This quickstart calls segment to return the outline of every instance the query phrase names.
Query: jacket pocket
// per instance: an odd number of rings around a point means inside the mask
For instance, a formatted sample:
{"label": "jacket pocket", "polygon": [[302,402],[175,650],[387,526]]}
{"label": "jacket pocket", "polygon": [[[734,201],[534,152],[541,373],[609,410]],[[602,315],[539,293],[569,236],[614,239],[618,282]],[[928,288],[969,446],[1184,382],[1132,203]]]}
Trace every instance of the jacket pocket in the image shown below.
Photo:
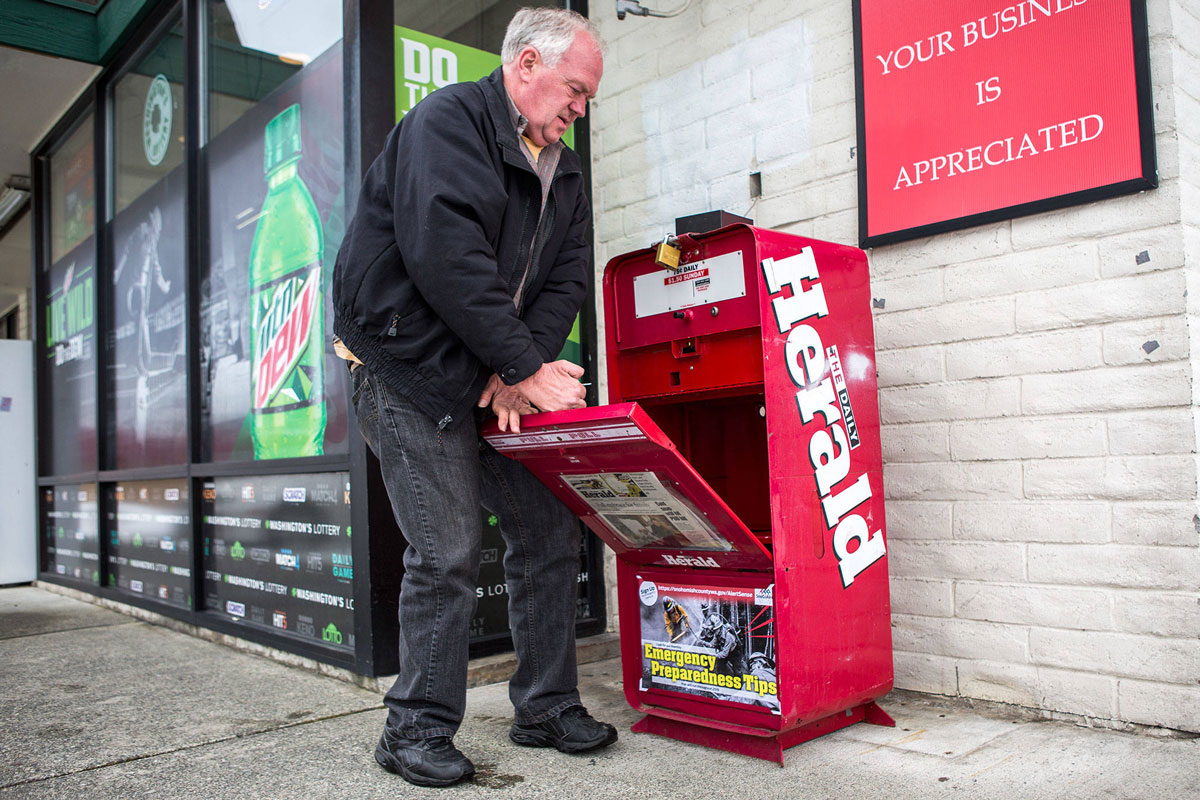
{"label": "jacket pocket", "polygon": [[349,299],[348,307],[353,309],[358,308],[357,304],[358,298],[367,282],[368,276],[372,275],[380,262],[385,260],[398,261],[399,257],[398,247],[395,242],[392,242],[363,268],[359,271],[353,293]]}
{"label": "jacket pocket", "polygon": [[419,298],[413,298],[411,302],[399,308],[394,309],[387,317],[378,335],[379,341],[394,355],[405,358],[418,359],[421,353],[429,344],[433,329],[439,326],[440,322],[432,308]]}

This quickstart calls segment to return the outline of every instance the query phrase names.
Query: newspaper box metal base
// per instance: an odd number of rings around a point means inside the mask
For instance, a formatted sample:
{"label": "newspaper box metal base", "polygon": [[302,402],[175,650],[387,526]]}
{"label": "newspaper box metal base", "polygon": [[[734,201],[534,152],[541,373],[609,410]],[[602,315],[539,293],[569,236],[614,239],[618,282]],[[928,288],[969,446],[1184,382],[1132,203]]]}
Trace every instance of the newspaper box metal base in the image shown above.
{"label": "newspaper box metal base", "polygon": [[497,450],[522,462],[616,552],[623,680],[627,700],[646,715],[633,729],[783,763],[783,749],[854,723],[895,724],[873,701],[890,691],[893,677],[879,422],[867,264],[861,250],[734,224],[710,233],[680,236],[680,268],[670,272],[655,264],[653,248],[623,255],[608,264],[604,284],[610,406],[525,416],[520,434],[485,428],[484,435]]}
{"label": "newspaper box metal base", "polygon": [[895,721],[873,701],[783,733],[766,733],[757,729],[726,725],[712,719],[695,719],[663,710],[652,712],[631,727],[632,732],[656,734],[678,740],[775,762],[782,766],[784,750],[791,747],[859,722],[894,727]]}

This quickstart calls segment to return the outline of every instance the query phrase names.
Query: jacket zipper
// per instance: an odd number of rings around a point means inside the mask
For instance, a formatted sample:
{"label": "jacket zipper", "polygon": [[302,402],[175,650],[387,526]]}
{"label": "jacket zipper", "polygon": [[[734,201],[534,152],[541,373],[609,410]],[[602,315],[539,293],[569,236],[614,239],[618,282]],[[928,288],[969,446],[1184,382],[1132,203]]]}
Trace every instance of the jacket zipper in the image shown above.
{"label": "jacket zipper", "polygon": [[[556,170],[546,194],[546,201],[541,206],[537,224],[531,241],[527,265],[514,298],[514,303],[519,314],[524,305],[524,290],[531,278],[536,278],[538,271],[538,264],[534,257],[540,256],[539,238],[547,215],[547,211],[555,201],[554,184],[568,173]],[[544,246],[545,240],[540,243]]]}
{"label": "jacket zipper", "polygon": [[[454,421],[451,413],[447,413],[437,422],[437,431],[440,432]],[[451,405],[451,410],[455,407],[471,387],[471,383],[469,382],[460,392]]]}
{"label": "jacket zipper", "polygon": [[[564,177],[568,174],[574,174],[574,170],[570,173],[564,171],[556,170],[555,174],[552,178],[550,187],[547,193],[546,207],[551,202],[554,192],[554,184]],[[545,211],[545,208],[541,208],[530,244],[530,258],[532,258],[534,249]],[[437,422],[437,431],[440,432],[453,422],[453,418],[451,414],[447,413]],[[470,383],[468,383],[451,406],[453,408],[458,402],[470,387]],[[522,293],[528,274],[527,270],[518,289],[518,294]],[[540,179],[538,179],[536,173],[526,163],[524,165],[527,171],[531,172],[538,181],[540,188]],[[389,330],[389,335],[396,335],[391,331],[394,331],[396,326],[396,320],[394,317],[393,326]],[[519,264],[519,259],[514,265],[514,272]],[[513,302],[516,303],[515,297]],[[521,156],[524,159],[523,153]]]}
{"label": "jacket zipper", "polygon": [[534,238],[531,243],[530,258],[530,266],[523,278],[519,293],[520,302],[517,309],[519,314],[525,305],[524,289],[527,285],[535,282],[540,271],[540,256],[549,235],[543,235],[543,226],[548,212],[552,207],[556,209],[556,200],[552,182],[547,198],[546,206],[535,230]]}

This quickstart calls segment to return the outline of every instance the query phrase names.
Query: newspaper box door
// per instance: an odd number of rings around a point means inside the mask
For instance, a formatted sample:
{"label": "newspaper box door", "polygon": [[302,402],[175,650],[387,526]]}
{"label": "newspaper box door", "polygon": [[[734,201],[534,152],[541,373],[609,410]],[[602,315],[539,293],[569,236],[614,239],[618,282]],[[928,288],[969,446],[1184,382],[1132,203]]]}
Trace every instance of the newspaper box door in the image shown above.
{"label": "newspaper box door", "polygon": [[771,555],[755,536],[678,451],[673,443],[635,402],[615,405],[533,415],[523,419],[521,433],[501,433],[492,421],[481,434],[496,450],[524,464],[621,557],[633,564],[771,570]]}

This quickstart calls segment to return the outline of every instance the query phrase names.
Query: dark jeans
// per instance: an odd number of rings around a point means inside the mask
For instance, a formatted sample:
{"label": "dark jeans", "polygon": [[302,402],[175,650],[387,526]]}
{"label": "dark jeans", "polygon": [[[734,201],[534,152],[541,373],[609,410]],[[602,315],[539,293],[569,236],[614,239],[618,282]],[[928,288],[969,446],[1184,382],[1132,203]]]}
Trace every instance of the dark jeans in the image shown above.
{"label": "dark jeans", "polygon": [[502,456],[478,437],[474,418],[461,419],[441,430],[401,394],[358,365],[352,372],[353,395],[360,431],[379,460],[395,517],[408,543],[400,599],[399,676],[383,701],[389,709],[388,725],[409,738],[455,735],[465,712],[469,625],[474,611],[481,544],[481,504],[497,516],[507,548],[503,563],[507,585],[509,618],[518,661],[508,689],[518,723],[539,723],[578,703],[574,631],[580,539],[579,522],[523,465]]}

